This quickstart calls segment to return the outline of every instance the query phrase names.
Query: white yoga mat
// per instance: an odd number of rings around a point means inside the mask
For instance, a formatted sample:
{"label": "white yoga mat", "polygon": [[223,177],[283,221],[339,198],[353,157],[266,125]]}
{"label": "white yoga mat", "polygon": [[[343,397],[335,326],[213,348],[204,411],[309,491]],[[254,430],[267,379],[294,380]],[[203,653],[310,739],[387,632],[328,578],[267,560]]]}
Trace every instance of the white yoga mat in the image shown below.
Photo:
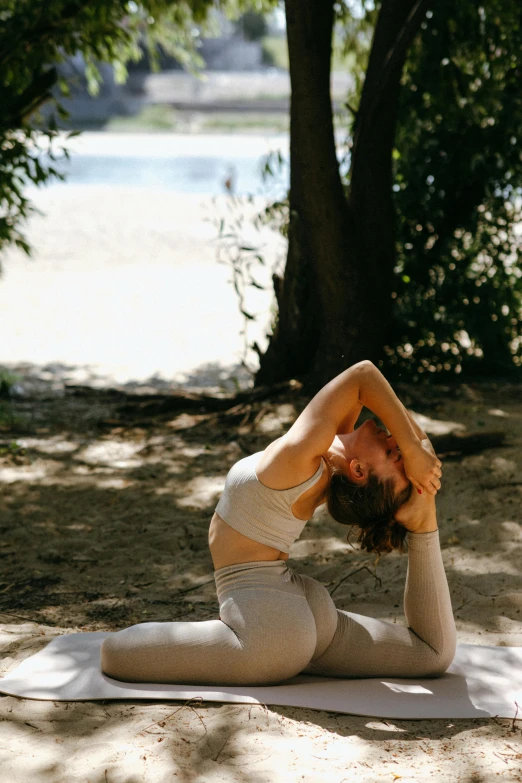
{"label": "white yoga mat", "polygon": [[401,719],[515,717],[519,704],[518,715],[522,718],[522,648],[464,645],[459,645],[455,659],[448,672],[440,679],[405,679],[383,678],[353,680],[326,678],[302,675],[275,686],[206,686],[123,683],[102,675],[99,665],[99,646],[108,633],[97,632],[65,635],[54,639],[42,650],[27,659],[0,681],[0,693],[26,698],[44,700],[69,701],[124,699],[188,700],[199,696],[205,701],[248,703],[302,707],[359,715]]}

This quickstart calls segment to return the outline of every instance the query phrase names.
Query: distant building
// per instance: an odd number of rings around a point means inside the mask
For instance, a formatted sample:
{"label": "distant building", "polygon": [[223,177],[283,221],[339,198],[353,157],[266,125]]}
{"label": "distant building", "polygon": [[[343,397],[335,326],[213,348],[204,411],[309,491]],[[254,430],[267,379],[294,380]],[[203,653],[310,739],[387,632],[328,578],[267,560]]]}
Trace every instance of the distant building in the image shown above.
{"label": "distant building", "polygon": [[[79,52],[58,65],[59,74],[66,79],[71,92],[71,98],[61,98],[60,102],[70,114],[69,124],[87,124],[91,126],[102,125],[113,115],[131,115],[136,114],[147,99],[143,89],[144,78],[152,71],[146,49],[142,47],[144,55],[140,61],[128,63],[129,79],[125,85],[116,85],[112,67],[108,64],[102,63],[98,65],[103,77],[98,95],[93,97],[88,93],[83,55]],[[239,23],[233,23],[220,13],[216,19],[221,35],[217,37],[201,39],[199,51],[205,62],[207,71],[263,71],[267,66],[263,63],[263,49],[261,40],[247,40],[244,27]],[[182,67],[175,59],[159,50],[159,64],[162,71],[181,71]],[[43,114],[50,114],[50,108],[44,107]]]}

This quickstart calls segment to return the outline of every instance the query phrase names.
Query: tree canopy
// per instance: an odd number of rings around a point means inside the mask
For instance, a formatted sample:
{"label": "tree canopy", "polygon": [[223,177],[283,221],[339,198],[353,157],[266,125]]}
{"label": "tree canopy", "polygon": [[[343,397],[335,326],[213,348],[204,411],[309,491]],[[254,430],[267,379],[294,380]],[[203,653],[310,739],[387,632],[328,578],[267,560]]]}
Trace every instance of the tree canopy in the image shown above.
{"label": "tree canopy", "polygon": [[[489,0],[478,6],[471,0],[440,0],[436,3],[391,0],[383,4],[304,0],[286,0],[292,88],[290,209],[284,206],[290,247],[286,273],[275,281],[279,315],[269,349],[261,359],[260,379],[273,381],[314,374],[323,379],[347,362],[369,355],[391,369],[418,377],[424,373],[511,372],[522,364],[520,237],[518,223],[522,218],[522,158],[519,149],[522,127],[521,71],[522,67],[522,11],[516,0]],[[198,37],[215,4],[210,0],[125,0],[2,0],[0,7],[0,248],[12,243],[30,252],[20,227],[32,208],[23,191],[28,183],[41,184],[60,174],[55,161],[67,152],[58,131],[61,95],[68,95],[68,85],[59,75],[56,65],[80,50],[84,56],[89,87],[95,93],[100,78],[98,62],[112,63],[118,81],[126,78],[126,63],[141,58],[144,45],[154,65],[159,45],[187,67],[198,67]],[[332,34],[335,22],[347,50],[356,55],[354,95],[348,96],[349,173],[340,174],[335,155],[329,85]],[[270,0],[229,0],[224,6],[233,14],[270,7]],[[44,102],[55,103],[55,115],[45,122],[37,113]]]}

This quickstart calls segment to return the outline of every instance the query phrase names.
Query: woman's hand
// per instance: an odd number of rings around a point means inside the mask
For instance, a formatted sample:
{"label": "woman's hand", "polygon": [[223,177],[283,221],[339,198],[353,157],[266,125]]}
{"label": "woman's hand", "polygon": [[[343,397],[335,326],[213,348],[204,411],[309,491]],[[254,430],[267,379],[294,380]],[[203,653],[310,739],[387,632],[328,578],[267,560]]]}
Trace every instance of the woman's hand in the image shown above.
{"label": "woman's hand", "polygon": [[406,476],[413,485],[418,494],[422,494],[424,489],[431,495],[436,495],[441,486],[440,480],[442,473],[441,468],[442,464],[435,454],[431,443],[428,438],[415,441],[408,445],[406,451],[401,448]]}
{"label": "woman's hand", "polygon": [[418,533],[431,532],[437,530],[437,523],[435,502],[434,495],[426,493],[420,495],[414,490],[411,495],[410,499],[402,505],[395,515],[395,521],[411,532]]}

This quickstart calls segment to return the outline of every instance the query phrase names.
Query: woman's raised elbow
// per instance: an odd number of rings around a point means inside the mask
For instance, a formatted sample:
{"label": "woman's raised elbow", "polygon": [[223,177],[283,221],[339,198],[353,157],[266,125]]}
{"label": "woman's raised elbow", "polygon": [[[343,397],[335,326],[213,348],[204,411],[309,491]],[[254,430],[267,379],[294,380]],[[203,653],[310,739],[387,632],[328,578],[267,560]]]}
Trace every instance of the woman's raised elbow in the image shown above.
{"label": "woman's raised elbow", "polygon": [[373,372],[377,369],[375,365],[372,361],[368,359],[364,359],[352,366],[358,369],[363,372],[367,372],[368,371]]}
{"label": "woman's raised elbow", "polygon": [[375,374],[380,372],[371,360],[365,359],[355,364],[350,368],[350,372],[352,376],[357,378],[359,383],[363,382],[364,379],[369,379],[375,375]]}

